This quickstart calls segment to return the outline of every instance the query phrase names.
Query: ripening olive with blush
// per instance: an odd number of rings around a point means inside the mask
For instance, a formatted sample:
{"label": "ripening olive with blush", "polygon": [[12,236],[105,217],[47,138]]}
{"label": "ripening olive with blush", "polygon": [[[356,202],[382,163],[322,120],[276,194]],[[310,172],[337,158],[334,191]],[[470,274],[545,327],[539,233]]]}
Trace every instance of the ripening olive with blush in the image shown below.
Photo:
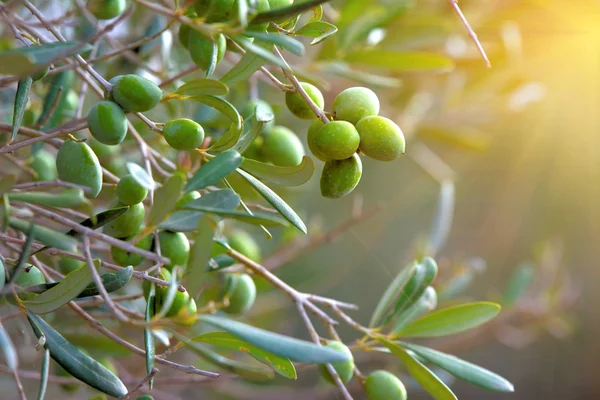
{"label": "ripening olive with blush", "polygon": [[192,150],[200,147],[204,140],[205,135],[204,130],[201,125],[192,120],[184,118],[180,118],[167,122],[163,128],[163,135],[168,144],[172,147],[178,150]]}
{"label": "ripening olive with blush", "polygon": [[355,124],[364,117],[378,115],[380,108],[380,103],[376,94],[370,89],[363,87],[352,87],[343,91],[336,96],[332,105],[332,109],[337,120],[343,120]]}
{"label": "ripening olive with blush", "polygon": [[86,143],[67,140],[61,146],[56,157],[56,166],[59,179],[68,182],[87,187],[91,190],[85,196],[94,198],[99,194],[102,187],[102,180],[103,176],[100,163],[96,155]]}
{"label": "ripening olive with blush", "polygon": [[302,143],[293,131],[283,126],[275,126],[263,135],[263,142],[261,148],[261,154],[266,160],[278,166],[296,166],[300,164],[305,153]]}
{"label": "ripening olive with blush", "polygon": [[160,101],[162,97],[162,90],[156,84],[149,80],[140,76],[132,74],[115,76],[109,81],[113,86],[110,97],[125,111],[136,112],[144,112],[153,109]]}
{"label": "ripening olive with blush", "polygon": [[[349,348],[344,344],[338,341],[329,341],[325,346],[346,354],[349,358],[349,361],[344,361],[336,362],[331,364],[337,373],[344,384],[347,384],[352,378],[354,371],[354,363],[352,354]],[[320,368],[322,376],[324,377],[326,381],[334,385],[335,385],[335,382],[325,365],[321,365]]]}
{"label": "ripening olive with blush", "polygon": [[317,129],[309,130],[307,137],[308,146],[314,156],[323,161],[348,159],[357,151],[360,141],[360,137],[355,127],[350,123],[346,121],[332,121]]}
{"label": "ripening olive with blush", "polygon": [[[145,213],[145,209],[143,203],[136,203],[138,204],[131,205],[128,210],[104,226],[103,232],[108,235],[117,238],[125,238],[134,235],[139,229],[144,221]],[[112,208],[117,207],[124,206],[124,203],[117,202],[112,204]]]}
{"label": "ripening olive with blush", "polygon": [[102,20],[107,20],[112,19],[118,16],[123,13],[126,7],[126,0],[88,0],[87,4],[87,8],[97,19]]}
{"label": "ripening olive with blush", "polygon": [[334,160],[326,162],[321,175],[320,184],[321,193],[323,197],[335,199],[346,195],[353,191],[358,184],[362,175],[362,164],[359,155],[355,154],[346,160]]}
{"label": "ripening olive with blush", "polygon": [[159,238],[161,253],[162,256],[167,258],[172,262],[164,267],[172,271],[173,266],[177,265],[183,267],[187,265],[190,249],[190,244],[186,235],[181,232],[161,231],[159,234]]}
{"label": "ripening olive with blush", "polygon": [[[296,92],[286,92],[285,97],[286,104],[291,113],[299,118],[308,120],[317,118],[315,114],[301,95]],[[324,97],[318,88],[311,84],[302,81],[301,86],[307,94],[310,99],[314,102],[318,109],[323,110],[324,106]]]}
{"label": "ripening olive with blush", "polygon": [[389,372],[382,370],[376,370],[368,375],[365,382],[364,387],[368,400],[407,400],[407,395],[405,387],[401,381],[395,376]]}
{"label": "ripening olive with blush", "polygon": [[227,274],[226,281],[225,290],[229,300],[229,305],[223,311],[230,314],[238,315],[246,313],[254,304],[256,297],[256,286],[251,276],[247,274]]}
{"label": "ripening olive with blush", "polygon": [[99,142],[106,145],[116,145],[121,143],[125,138],[128,129],[126,116],[124,112],[116,103],[109,101],[100,101],[93,106],[90,110],[87,118],[88,124],[88,128],[93,137]]}
{"label": "ripening olive with blush", "polygon": [[396,159],[405,152],[405,138],[400,128],[394,122],[387,118],[379,116],[371,116],[361,119],[356,125],[356,129],[360,136],[360,151],[367,156],[380,161],[392,161]]}

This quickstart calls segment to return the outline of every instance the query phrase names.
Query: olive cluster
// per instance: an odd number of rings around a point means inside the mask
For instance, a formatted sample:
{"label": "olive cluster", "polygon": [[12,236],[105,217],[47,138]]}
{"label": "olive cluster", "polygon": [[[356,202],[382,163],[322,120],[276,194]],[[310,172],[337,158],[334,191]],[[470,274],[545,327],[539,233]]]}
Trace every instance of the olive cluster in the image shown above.
{"label": "olive cluster", "polygon": [[[362,163],[358,154],[362,154],[379,161],[393,161],[405,152],[405,140],[402,131],[393,121],[379,115],[380,103],[376,94],[368,88],[360,87],[352,87],[343,91],[336,96],[332,106],[333,120],[325,124],[319,118],[309,126],[307,138],[308,146],[312,154],[325,163],[320,182],[321,192],[325,198],[339,198],[351,192],[359,183],[362,173]],[[299,93],[286,93],[286,103],[291,112],[299,118],[314,119],[316,115]],[[319,109],[324,110],[324,100],[319,90],[311,84],[301,83],[303,89]]]}

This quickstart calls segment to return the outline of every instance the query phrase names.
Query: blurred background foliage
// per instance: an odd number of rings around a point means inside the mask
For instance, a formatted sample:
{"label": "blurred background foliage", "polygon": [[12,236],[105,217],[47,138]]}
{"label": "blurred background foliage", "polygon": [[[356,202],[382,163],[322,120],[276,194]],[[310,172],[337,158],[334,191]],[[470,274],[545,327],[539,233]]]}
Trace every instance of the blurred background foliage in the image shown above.
{"label": "blurred background foliage", "polygon": [[[600,397],[600,384],[596,378],[600,327],[595,306],[600,300],[597,294],[600,186],[600,5],[599,1],[517,0],[461,1],[461,7],[487,51],[493,66],[488,70],[446,0],[419,0],[391,17],[392,11],[408,1],[366,1],[368,9],[391,11],[384,30],[359,30],[369,12],[351,16],[346,27],[357,31],[357,36],[338,44],[342,50],[335,51],[336,37],[313,49],[309,57],[288,59],[309,73],[326,77],[326,105],[343,89],[356,83],[352,77],[367,78],[382,100],[382,113],[398,121],[408,139],[407,156],[397,162],[383,164],[364,160],[364,177],[353,195],[335,202],[318,196],[318,173],[306,186],[286,192],[310,224],[311,232],[328,231],[349,219],[358,201],[366,211],[382,203],[386,208],[348,230],[332,244],[303,254],[277,271],[280,276],[296,288],[359,304],[356,320],[366,323],[379,297],[395,273],[418,252],[430,231],[439,195],[439,184],[419,165],[441,165],[441,171],[452,170],[456,188],[456,207],[449,239],[438,255],[443,281],[467,276],[472,281],[459,299],[502,300],[512,275],[523,262],[531,265],[537,278],[531,289],[537,294],[526,306],[527,312],[506,324],[486,328],[486,332],[439,343],[439,348],[491,369],[515,383],[514,394],[494,394],[456,381],[455,391],[461,399],[590,399]],[[391,51],[425,51],[450,56],[456,65],[450,71],[410,72],[353,64],[330,63],[344,58],[344,49],[365,41]],[[269,399],[334,398],[338,393],[313,374],[301,372],[299,381],[279,386],[253,385],[251,392],[242,381],[229,381],[222,385],[204,385],[218,399],[238,398]],[[307,338],[298,320],[289,318],[289,306],[277,292],[264,293],[247,319],[264,327]],[[294,129],[303,139],[307,127],[281,107],[283,94],[260,87],[262,96],[275,106],[277,122]],[[109,78],[130,68],[122,58],[105,66],[104,75]],[[282,240],[296,240],[284,234],[272,241],[261,240],[266,255],[275,250]],[[376,358],[362,365],[363,371],[381,365],[401,374],[398,367]],[[193,398],[201,390],[197,385],[168,390]],[[0,388],[13,399],[13,380],[0,375]],[[241,83],[238,100],[234,89],[231,99],[243,104],[248,93]],[[332,1],[327,15],[334,17],[345,1]],[[409,385],[410,399],[428,398]],[[342,338],[352,340],[354,334],[342,328]],[[172,62],[190,62],[176,53]],[[128,40],[129,31],[116,32]],[[199,112],[197,120],[212,118]],[[124,357],[122,366],[134,368]],[[256,228],[255,237],[264,239]]]}

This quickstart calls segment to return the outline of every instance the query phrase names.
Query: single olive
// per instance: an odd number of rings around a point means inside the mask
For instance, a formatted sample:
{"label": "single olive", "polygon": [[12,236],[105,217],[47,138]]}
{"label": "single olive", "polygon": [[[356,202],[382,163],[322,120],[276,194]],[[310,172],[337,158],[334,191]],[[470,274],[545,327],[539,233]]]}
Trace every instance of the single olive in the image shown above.
{"label": "single olive", "polygon": [[[339,376],[343,383],[347,384],[352,378],[354,371],[354,363],[352,354],[349,348],[344,344],[338,341],[329,341],[325,346],[346,354],[350,357],[350,361],[342,361],[331,364]],[[335,385],[335,381],[327,369],[325,365],[320,366],[322,376],[330,383]]]}
{"label": "single olive", "polygon": [[387,118],[379,116],[370,116],[362,119],[356,124],[356,128],[360,136],[360,149],[365,155],[377,160],[384,161],[392,161],[396,159],[405,152],[405,138],[400,128],[394,122]]}
{"label": "single olive", "polygon": [[359,182],[362,174],[362,164],[359,155],[355,154],[346,160],[334,160],[326,162],[321,175],[320,186],[322,196],[328,198],[340,198],[352,192]]}
{"label": "single olive", "polygon": [[86,264],[85,263],[85,262],[71,258],[63,256],[61,258],[60,256],[58,263],[58,267],[60,271],[61,272],[66,275],[74,271],[79,269]]}
{"label": "single olive", "polygon": [[263,152],[264,136],[257,136],[254,140],[243,153],[243,157],[259,161],[264,161]]}
{"label": "single olive", "polygon": [[223,311],[230,314],[235,314],[237,315],[246,313],[251,308],[255,301],[256,297],[256,286],[251,276],[247,274],[229,274],[226,278],[227,280],[225,288],[229,301],[228,307],[224,308]]}
{"label": "single olive", "polygon": [[[240,114],[245,120],[254,118],[255,112],[275,114],[270,104],[263,100],[258,99],[250,101],[242,108]],[[263,133],[269,130],[275,125],[275,120],[273,119],[263,125]]]}
{"label": "single olive", "polygon": [[56,157],[51,153],[44,149],[40,149],[33,157],[29,165],[29,167],[35,171],[37,175],[34,180],[39,181],[52,181],[57,179],[58,174],[56,164]]}
{"label": "single olive", "polygon": [[126,205],[134,205],[143,201],[146,197],[148,193],[148,190],[140,184],[137,181],[132,175],[127,175],[119,180],[117,185],[116,192],[117,197],[120,202]]}
{"label": "single olive", "polygon": [[[115,246],[111,246],[111,256],[115,264],[125,267],[130,265],[134,267],[142,263],[146,259],[142,255],[135,253],[129,252],[125,250]],[[147,235],[142,238],[135,246],[137,248],[148,251],[151,249],[153,240],[152,239],[152,235]],[[137,234],[124,239],[126,241],[131,241]]]}
{"label": "single olive", "polygon": [[406,390],[402,382],[395,375],[383,370],[376,370],[368,375],[365,382],[364,387],[368,400],[406,400],[407,396]]}
{"label": "single olive", "polygon": [[105,20],[112,19],[118,16],[123,13],[126,7],[126,0],[88,0],[87,7],[90,12],[99,20]]}
{"label": "single olive", "polygon": [[[116,238],[125,238],[131,236],[137,232],[143,223],[145,215],[145,209],[142,203],[131,205],[128,210],[104,226],[103,231],[106,234]],[[124,204],[119,202],[114,202],[111,207],[125,206]]]}
{"label": "single olive", "polygon": [[214,39],[214,42],[206,38],[196,31],[189,32],[188,45],[188,49],[193,62],[204,71],[208,69],[211,63],[214,46],[216,42],[217,56],[216,62],[219,63],[223,58],[225,54],[227,46],[225,36],[222,34],[217,34]]}
{"label": "single olive", "polygon": [[199,17],[205,17],[207,23],[229,21],[233,16],[236,7],[234,7],[235,0],[197,0],[195,3],[195,11]]}
{"label": "single olive", "polygon": [[346,121],[332,121],[317,129],[309,130],[307,137],[307,143],[313,155],[323,161],[336,160],[343,160],[352,156],[359,148],[360,138],[359,134],[354,126],[350,123]]}
{"label": "single olive", "polygon": [[94,105],[90,110],[87,117],[88,123],[88,128],[93,137],[99,142],[108,145],[116,145],[121,143],[125,138],[127,131],[127,119],[125,113],[116,103],[109,101],[101,101]]}
{"label": "single olive", "polygon": [[320,119],[315,119],[309,126],[307,133],[308,136],[312,136],[316,134],[316,133],[321,127],[325,125]]}
{"label": "single olive", "polygon": [[56,157],[56,165],[59,178],[64,181],[84,186],[90,188],[90,193],[85,195],[94,198],[99,194],[102,187],[102,171],[99,160],[93,151],[86,143],[67,140],[61,146]]}
{"label": "single olive", "polygon": [[41,107],[31,106],[26,109],[23,115],[22,121],[21,124],[23,126],[31,126],[35,125],[38,120],[40,115],[41,115]]}
{"label": "single olive", "polygon": [[[22,288],[25,288],[46,283],[46,279],[40,270],[36,267],[32,265],[29,265],[24,268],[19,273],[14,281],[14,284]],[[37,294],[29,293],[25,292],[18,295],[21,300],[29,300],[35,297]],[[6,298],[10,303],[16,305],[17,303],[15,298],[11,294]]]}
{"label": "single olive", "polygon": [[[299,118],[309,120],[317,117],[299,93],[295,92],[286,92],[285,97],[286,104],[291,113]],[[324,97],[318,88],[311,84],[302,81],[301,86],[307,94],[321,111],[324,107]]]}
{"label": "single olive", "polygon": [[[254,8],[253,13],[258,14],[268,12],[270,9],[270,4],[269,0],[256,0]],[[268,20],[267,22],[255,24],[248,24],[247,30],[263,32],[270,26]]]}
{"label": "single olive", "polygon": [[[193,298],[191,298],[188,292],[184,292],[176,291],[172,302],[166,314],[167,317],[178,317],[179,323],[183,325],[192,325],[195,321],[197,317],[197,307]],[[167,298],[169,289],[168,287],[156,285],[155,288],[155,312],[159,312]],[[170,282],[172,278],[171,272],[166,268],[162,267],[158,276],[162,279]],[[151,284],[149,280],[145,280],[143,284],[144,296],[148,298]]]}
{"label": "single olive", "polygon": [[154,398],[152,396],[148,395],[142,395],[137,397],[136,396],[136,400],[154,400]]}
{"label": "single olive", "polygon": [[159,234],[160,247],[162,256],[167,258],[172,262],[164,267],[170,270],[176,265],[183,267],[187,265],[190,249],[189,241],[185,234],[179,232],[161,231]]}
{"label": "single olive", "polygon": [[262,146],[261,153],[266,160],[278,166],[296,166],[300,164],[305,153],[302,143],[293,131],[283,126],[276,126],[264,134],[264,140]]}
{"label": "single olive", "polygon": [[144,112],[154,108],[160,101],[162,97],[162,90],[156,84],[149,80],[140,76],[132,74],[115,76],[109,81],[113,86],[111,95],[113,100],[126,111],[137,112]]}
{"label": "single olive", "polygon": [[203,127],[191,119],[180,118],[167,122],[163,129],[163,135],[168,144],[172,147],[178,150],[192,150],[201,146],[205,136]]}
{"label": "single olive", "polygon": [[[189,35],[192,30],[192,29],[189,25],[181,24],[180,28],[178,32],[178,38],[182,46],[184,46],[187,50],[189,38]],[[194,9],[195,8],[189,7],[186,12],[185,15],[188,17],[193,19],[198,17]]]}
{"label": "single olive", "polygon": [[377,95],[370,89],[363,87],[352,87],[343,91],[336,96],[332,105],[332,109],[335,115],[336,119],[347,121],[353,124],[355,124],[361,119],[368,116],[375,116],[379,113],[380,105]]}
{"label": "single olive", "polygon": [[187,193],[178,200],[176,204],[175,208],[180,208],[191,201],[201,197],[201,194],[197,191],[192,191]]}
{"label": "single olive", "polygon": [[49,71],[49,67],[47,65],[45,68],[39,71],[33,75],[31,77],[33,81],[37,81],[42,79],[46,76]]}
{"label": "single olive", "polygon": [[[116,375],[118,375],[118,372],[115,366],[111,360],[107,358],[100,358],[95,360],[111,372]],[[76,384],[72,384],[64,383],[59,386],[64,390],[71,393],[76,391],[83,386]],[[70,373],[65,370],[57,363],[56,368],[55,374],[60,377],[71,378],[75,379]],[[89,356],[88,351],[82,348],[78,348],[81,352]]]}
{"label": "single olive", "polygon": [[227,241],[231,248],[235,250],[244,255],[255,262],[259,262],[261,258],[261,252],[260,248],[254,239],[250,234],[245,231],[241,230],[236,230],[227,235]]}

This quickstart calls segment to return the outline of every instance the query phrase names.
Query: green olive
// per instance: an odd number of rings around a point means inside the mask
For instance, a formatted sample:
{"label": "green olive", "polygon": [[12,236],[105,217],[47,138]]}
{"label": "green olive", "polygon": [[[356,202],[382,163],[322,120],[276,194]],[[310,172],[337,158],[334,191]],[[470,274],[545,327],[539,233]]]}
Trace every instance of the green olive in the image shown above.
{"label": "green olive", "polygon": [[227,235],[227,241],[231,248],[235,250],[244,255],[250,259],[256,262],[260,262],[261,257],[261,253],[260,248],[252,236],[245,231],[241,230],[236,230],[231,233]]}
{"label": "green olive", "polygon": [[132,74],[115,76],[109,81],[113,86],[111,95],[115,102],[126,111],[137,112],[144,112],[153,109],[160,101],[162,97],[162,90],[156,84],[149,80],[140,76]]}
{"label": "green olive", "polygon": [[[145,209],[142,203],[131,205],[128,210],[104,226],[103,231],[106,234],[118,238],[125,238],[131,236],[137,232],[143,223],[145,215]],[[114,207],[123,206],[124,204],[117,202],[112,205]]]}
{"label": "green olive", "polygon": [[365,382],[364,387],[368,400],[406,400],[407,397],[406,390],[402,382],[395,375],[383,370],[376,370],[368,375]]}
{"label": "green olive", "polygon": [[364,117],[371,116],[375,116],[379,113],[380,105],[377,95],[370,89],[363,87],[352,87],[343,91],[336,96],[332,105],[332,109],[335,115],[336,119],[347,121],[353,124],[355,124]]}
{"label": "green olive", "polygon": [[[192,30],[192,29],[189,25],[181,24],[178,34],[178,38],[182,46],[183,46],[187,49],[188,47],[189,35]],[[185,14],[188,17],[193,19],[198,17],[195,11],[192,7],[189,7]]]}
{"label": "green olive", "polygon": [[[167,317],[178,317],[178,322],[183,325],[191,325],[197,320],[197,308],[195,300],[191,298],[188,292],[184,292],[176,291],[170,307],[166,314]],[[168,295],[169,288],[164,286],[158,286],[157,284],[155,294],[155,311],[159,312]],[[172,278],[170,271],[166,268],[162,267],[158,276],[162,279],[170,282]],[[143,286],[145,298],[149,296],[151,281],[145,280]]]}
{"label": "green olive", "polygon": [[307,136],[314,136],[319,129],[325,125],[320,119],[315,119],[309,126],[307,133]]}
{"label": "green olive", "polygon": [[340,198],[352,192],[359,182],[362,174],[362,164],[359,155],[355,154],[346,160],[334,160],[326,162],[320,180],[320,187],[322,196],[328,198]]}
{"label": "green olive", "polygon": [[142,395],[137,397],[136,396],[136,400],[154,400],[154,398],[152,396],[148,395]]}
{"label": "green olive", "polygon": [[58,267],[61,272],[66,275],[74,271],[79,269],[86,264],[82,261],[81,261],[71,258],[63,256],[61,258],[60,256],[58,263]]}
{"label": "green olive", "polygon": [[[344,384],[347,384],[352,378],[354,371],[354,363],[351,351],[347,346],[342,343],[338,341],[329,341],[325,346],[346,354],[350,357],[350,361],[342,361],[331,364]],[[327,369],[325,365],[320,365],[321,373],[326,380],[330,383],[335,385],[335,381]]]}
{"label": "green olive", "polygon": [[[115,264],[125,267],[130,265],[134,267],[142,263],[146,259],[142,255],[135,253],[129,252],[125,250],[115,246],[111,246],[111,256]],[[153,242],[152,235],[148,235],[139,240],[135,247],[143,250],[150,251]],[[137,234],[123,240],[127,241],[131,241]]]}
{"label": "green olive", "polygon": [[94,105],[89,112],[87,117],[88,123],[88,128],[93,137],[99,142],[108,145],[116,145],[121,143],[125,138],[128,129],[126,116],[122,109],[116,103],[108,101],[101,101]]}
{"label": "green olive", "polygon": [[246,313],[254,304],[256,297],[256,286],[251,276],[247,274],[228,274],[226,280],[227,278],[225,289],[229,299],[229,306],[223,309],[224,312],[237,315]]}
{"label": "green olive", "polygon": [[[28,265],[20,271],[15,280],[14,284],[22,288],[26,288],[32,286],[34,286],[46,283],[46,279],[40,270],[36,267],[32,265]],[[27,293],[25,292],[18,295],[21,300],[29,300],[35,297],[36,295],[32,293]],[[7,296],[7,300],[11,303],[16,305],[17,303],[15,299],[12,295]]]}
{"label": "green olive", "polygon": [[195,10],[199,17],[205,17],[207,23],[229,21],[233,16],[235,9],[234,4],[236,0],[197,0],[195,3]]}
{"label": "green olive", "polygon": [[178,200],[176,204],[175,208],[180,208],[191,201],[201,197],[201,194],[197,191],[192,191],[187,193]]}
{"label": "green olive", "polygon": [[307,143],[313,155],[323,161],[336,160],[342,160],[347,159],[359,149],[360,137],[355,127],[350,123],[346,121],[332,121],[317,129],[309,130],[307,137]]}
{"label": "green olive", "polygon": [[264,140],[262,146],[261,153],[267,161],[279,166],[296,166],[300,164],[305,153],[302,143],[293,131],[283,126],[276,126],[264,134]]}
{"label": "green olive", "polygon": [[243,157],[259,161],[264,161],[263,152],[264,137],[258,135],[254,140],[243,153]]}
{"label": "green olive", "polygon": [[34,170],[37,174],[36,181],[51,181],[56,180],[58,175],[57,171],[56,162],[56,157],[51,153],[41,148],[33,157],[29,165],[30,168]]}
{"label": "green olive", "polygon": [[172,147],[178,150],[192,150],[200,147],[204,140],[205,135],[202,126],[190,119],[181,118],[170,121],[166,123],[163,129],[163,135],[168,144]]}
{"label": "green olive", "polygon": [[187,265],[190,249],[189,239],[183,233],[179,232],[161,231],[159,234],[159,239],[161,251],[161,255],[169,259],[172,262],[164,267],[170,270],[176,265],[183,267]]}
{"label": "green olive", "polygon": [[[285,98],[286,104],[291,113],[299,118],[309,120],[317,117],[299,93],[295,92],[286,92]],[[324,97],[318,88],[311,84],[302,81],[301,85],[304,90],[320,110],[323,110],[324,106]]]}
{"label": "green olive", "polygon": [[88,196],[94,198],[99,194],[102,187],[102,170],[98,159],[93,151],[86,143],[67,140],[61,146],[56,157],[56,165],[59,178],[64,181],[84,186],[89,187],[91,191]]}
{"label": "green olive", "polygon": [[[269,0],[257,0],[255,4],[254,11],[255,14],[264,13],[270,11],[270,4]],[[248,24],[247,30],[263,32],[269,27],[269,22],[263,22],[265,23],[253,24]]]}
{"label": "green olive", "polygon": [[35,125],[41,114],[41,109],[38,107],[33,106],[27,108],[24,113],[23,116],[21,124],[23,126],[31,126]]}
{"label": "green olive", "polygon": [[370,116],[362,119],[356,124],[356,128],[360,136],[360,151],[367,156],[380,161],[392,161],[396,159],[405,152],[405,138],[400,128],[394,122],[387,118],[379,116]]}
{"label": "green olive", "polygon": [[[111,372],[116,375],[118,375],[118,372],[115,366],[111,360],[107,358],[102,358],[95,360],[99,363],[106,368]],[[55,374],[60,377],[71,378],[75,379],[72,375],[65,370],[58,364],[56,364],[56,369]],[[62,389],[68,392],[74,392],[78,390],[82,386],[77,384],[70,384],[64,383],[60,385]],[[79,348],[80,351],[89,356],[89,352],[82,348]]]}
{"label": "green olive", "polygon": [[[245,120],[253,118],[257,108],[260,107],[261,111],[270,113],[275,114],[270,104],[263,100],[257,99],[259,100],[253,100],[248,102],[241,110],[240,114]],[[269,130],[273,127],[275,123],[274,119],[264,124],[262,132],[265,132]]]}
{"label": "green olive", "polygon": [[90,12],[99,20],[105,20],[112,19],[118,16],[123,13],[126,7],[126,0],[88,0],[87,7]]}
{"label": "green olive", "polygon": [[117,197],[120,202],[126,205],[134,205],[143,201],[146,197],[148,193],[148,190],[137,182],[137,180],[131,175],[127,175],[119,180],[117,185],[116,192]]}
{"label": "green olive", "polygon": [[219,63],[223,58],[225,54],[227,46],[225,36],[222,34],[215,35],[214,42],[206,38],[196,31],[189,32],[188,47],[187,45],[191,57],[194,63],[203,70],[206,71],[209,67],[211,63],[214,43],[216,43],[217,53],[217,63]]}

